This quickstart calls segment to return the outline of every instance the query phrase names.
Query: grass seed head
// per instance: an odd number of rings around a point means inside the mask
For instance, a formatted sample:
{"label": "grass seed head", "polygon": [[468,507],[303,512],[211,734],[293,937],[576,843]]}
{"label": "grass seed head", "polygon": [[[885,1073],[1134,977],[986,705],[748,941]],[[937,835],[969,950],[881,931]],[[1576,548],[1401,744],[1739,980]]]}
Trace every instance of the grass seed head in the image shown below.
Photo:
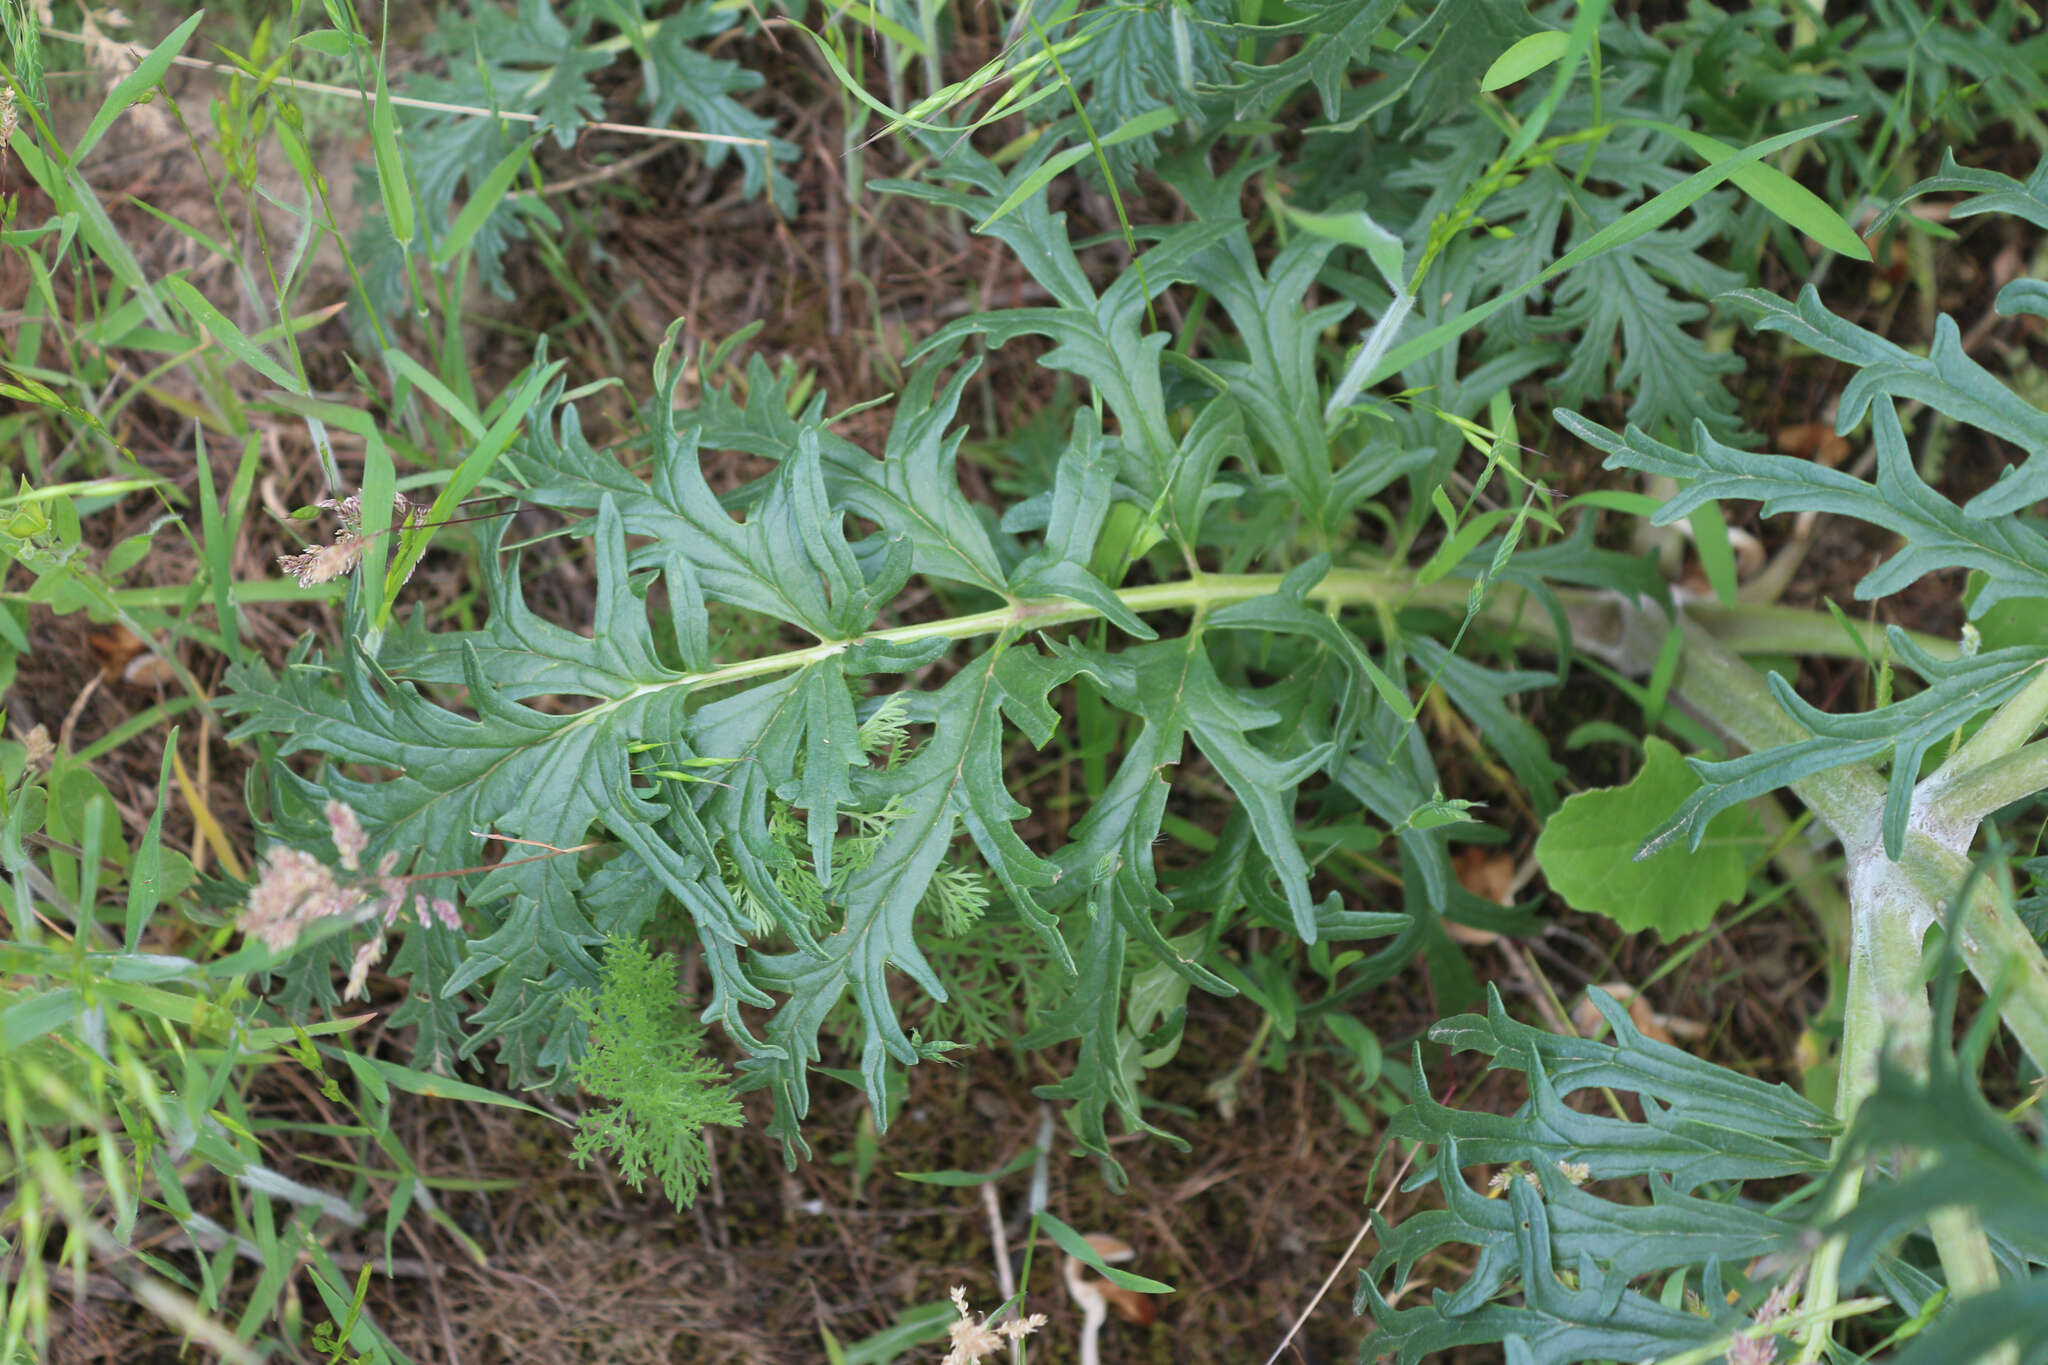
{"label": "grass seed head", "polygon": [[1047,1322],[1045,1314],[1033,1314],[1023,1319],[1013,1319],[991,1327],[985,1318],[976,1318],[968,1305],[964,1286],[955,1286],[949,1293],[960,1319],[949,1327],[951,1348],[940,1365],[968,1365],[1000,1352],[1011,1343],[1035,1332]]}
{"label": "grass seed head", "polygon": [[261,876],[251,890],[238,923],[243,932],[258,939],[275,952],[289,950],[309,923],[356,909],[366,897],[361,889],[339,885],[330,869],[311,854],[280,845],[266,852]]}

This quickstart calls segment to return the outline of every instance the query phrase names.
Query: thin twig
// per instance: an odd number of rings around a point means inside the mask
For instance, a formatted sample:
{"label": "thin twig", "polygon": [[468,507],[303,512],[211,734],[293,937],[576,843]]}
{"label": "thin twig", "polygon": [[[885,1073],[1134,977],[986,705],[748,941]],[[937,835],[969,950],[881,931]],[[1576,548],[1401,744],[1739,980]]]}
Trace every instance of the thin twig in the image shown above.
{"label": "thin twig", "polygon": [[[998,1321],[1022,1317],[1016,1306],[1010,1306],[1017,1293],[1014,1272],[1008,1251],[1001,1204],[993,1182],[980,1185],[981,1198],[990,1224],[993,1255],[995,1259],[999,1290],[1005,1307],[989,1319],[991,1325]],[[1025,1358],[1022,1338],[1013,1336],[1010,1340],[1010,1354],[1014,1365],[1021,1365]]]}
{"label": "thin twig", "polygon": [[[686,141],[769,148],[768,139],[599,121],[583,124],[586,129]],[[396,106],[475,117],[492,117],[537,123],[541,115],[527,112],[499,109],[495,110],[389,94],[389,101]],[[271,83],[298,91],[369,100],[368,93],[358,89],[280,76]],[[178,55],[171,57],[172,64],[212,73],[243,74],[237,66]],[[84,44],[82,35],[43,26],[40,31],[46,36]],[[128,52],[139,59],[143,54],[131,45]]]}
{"label": "thin twig", "polygon": [[594,184],[624,176],[669,149],[656,145],[633,153],[615,162],[563,180],[546,182],[537,189],[521,189],[512,191],[506,196],[508,200],[549,196],[571,192]]}
{"label": "thin twig", "polygon": [[[488,830],[471,830],[470,835],[477,838],[546,849],[552,854],[558,855],[588,851],[601,846],[597,843],[590,842],[568,847],[559,847],[542,841],[522,838]],[[483,867],[468,869],[474,871],[489,870]],[[518,865],[503,863],[494,866]],[[522,861],[539,861],[536,858]]]}
{"label": "thin twig", "polygon": [[[1264,1364],[1275,1365],[1333,1285],[1372,1228],[1372,1222],[1370,1216],[1363,1223],[1312,1298]],[[1390,1179],[1373,1212],[1381,1212],[1401,1181],[1420,1148],[1419,1143],[1411,1147]]]}

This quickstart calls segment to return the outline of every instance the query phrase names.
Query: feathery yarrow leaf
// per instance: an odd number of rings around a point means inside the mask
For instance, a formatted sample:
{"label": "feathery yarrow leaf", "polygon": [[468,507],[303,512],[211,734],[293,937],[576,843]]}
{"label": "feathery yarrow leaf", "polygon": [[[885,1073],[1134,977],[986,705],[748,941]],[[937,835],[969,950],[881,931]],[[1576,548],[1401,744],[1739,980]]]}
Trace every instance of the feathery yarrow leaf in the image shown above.
{"label": "feathery yarrow leaf", "polygon": [[574,1081],[592,1095],[614,1103],[610,1109],[580,1116],[573,1151],[579,1165],[604,1152],[614,1153],[622,1174],[638,1190],[650,1173],[661,1181],[664,1194],[679,1208],[688,1207],[710,1174],[709,1150],[701,1132],[712,1123],[735,1127],[742,1121],[741,1108],[716,1063],[700,1054],[702,1026],[686,1017],[678,1002],[673,960],[655,957],[639,939],[615,935],[607,941],[600,991],[572,991],[566,999],[590,1033],[590,1049],[572,1066]]}

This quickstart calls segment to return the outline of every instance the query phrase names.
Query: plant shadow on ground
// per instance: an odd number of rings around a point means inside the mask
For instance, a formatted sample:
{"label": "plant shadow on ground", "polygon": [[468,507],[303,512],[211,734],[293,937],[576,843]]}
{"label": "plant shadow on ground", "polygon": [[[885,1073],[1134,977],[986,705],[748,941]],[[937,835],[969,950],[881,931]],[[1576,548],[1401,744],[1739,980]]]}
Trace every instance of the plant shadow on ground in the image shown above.
{"label": "plant shadow on ground", "polygon": [[[446,1232],[409,1223],[369,1304],[415,1360],[656,1362],[820,1359],[819,1327],[852,1342],[962,1283],[980,1310],[997,1303],[989,1213],[976,1193],[900,1182],[893,1171],[992,1170],[1032,1142],[1041,1111],[1029,1088],[1050,1079],[981,1051],[912,1072],[901,1117],[871,1153],[854,1150],[867,1105],[852,1089],[820,1088],[815,1159],[790,1172],[759,1124],[717,1137],[718,1183],[688,1215],[602,1169],[576,1170],[565,1130],[537,1118],[400,1097],[393,1125],[428,1177],[452,1182],[439,1202],[486,1257],[480,1265]],[[846,195],[820,69],[764,48],[748,57],[769,75],[778,121],[804,154],[792,168],[803,210],[789,221],[733,192],[731,174],[675,173],[688,154],[672,151],[589,187],[582,209],[597,227],[588,259],[612,283],[616,307],[597,316],[578,308],[531,257],[513,262],[520,327],[545,331],[585,374],[636,374],[676,316],[695,344],[713,344],[760,319],[759,352],[813,374],[836,409],[888,393],[907,347],[969,308],[1029,302],[1020,269],[988,241],[907,201],[865,199],[875,259],[866,273],[841,259]],[[1114,1359],[1192,1364],[1265,1358],[1331,1271],[1393,1174],[1371,1169],[1377,1136],[1353,1131],[1332,1095],[1334,1060],[1295,1054],[1277,1071],[1248,1067],[1232,1119],[1217,1122],[1207,1084],[1240,1068],[1259,1022],[1251,1004],[1196,996],[1179,1058],[1156,1078],[1164,1127],[1200,1115],[1201,1145],[1189,1154],[1143,1139],[1118,1147],[1132,1185],[1119,1197],[1055,1139],[1051,1205],[1074,1227],[1115,1233],[1138,1249],[1134,1268],[1178,1288],[1152,1328],[1113,1327]],[[1726,930],[1663,981],[1656,1009],[1698,1028],[1701,1055],[1735,1067],[1791,1067],[1799,1023],[1821,1005],[1820,946],[1795,921],[1767,916]],[[9,706],[11,723],[69,723],[74,749],[113,732],[159,699],[151,684],[124,677],[119,639],[39,611]],[[1559,911],[1529,948],[1548,975],[1571,986],[1648,977],[1664,956],[1598,920]],[[183,1358],[158,1322],[88,1288],[58,1332],[55,1363]],[[292,541],[281,516],[321,494],[312,455],[282,430],[269,448],[259,496],[275,517],[253,519],[236,575],[255,579]],[[1011,428],[1056,397],[1026,344],[986,365],[966,406],[982,430]],[[1821,528],[1786,590],[1786,602],[1843,601],[1881,547],[1856,530]],[[1413,971],[1371,996],[1361,1020],[1404,1066],[1406,1044],[1443,1013],[1442,983]],[[252,846],[241,797],[246,755],[208,731],[188,732],[186,757],[232,844]],[[1751,379],[1771,401],[1757,422],[1765,430],[1813,420],[1839,381],[1813,364]],[[1348,1360],[1361,1330],[1349,1312],[1354,1260],[1284,1358]],[[139,405],[125,439],[147,467],[191,491],[190,453],[171,414]],[[93,165],[110,191],[178,204],[181,159],[140,149]],[[1942,306],[1968,318],[1986,310],[2007,241],[1969,234]],[[155,801],[160,731],[97,760],[116,798],[146,816]],[[1472,1108],[1511,1109],[1514,1083],[1430,1049],[1428,1077]],[[1884,606],[1883,619],[1946,635],[1957,628],[1954,586],[1932,579]],[[265,605],[249,612],[250,643],[273,659],[326,619],[316,606]],[[1627,718],[1624,703],[1599,689],[1537,700],[1530,717],[1552,735],[1590,718]],[[1471,947],[1472,965],[1533,1013],[1548,1004],[1512,947]],[[436,551],[408,590],[430,612],[466,598],[468,561]],[[1038,1263],[1031,1307],[1052,1314],[1050,1355],[1067,1354],[1074,1317],[1052,1263]],[[264,1109],[311,1119],[322,1109],[317,1089],[297,1074],[264,1081]],[[511,331],[478,351],[478,389],[492,392],[529,357]],[[550,575],[536,609],[558,621],[588,618],[575,573]],[[193,571],[166,536],[134,582],[189,583]],[[1963,497],[1987,480],[1984,452],[1959,450],[1947,464],[1947,491]],[[1446,761],[1446,794],[1490,800],[1489,779],[1478,761]],[[1613,782],[1612,762],[1593,749],[1564,757],[1584,782]],[[1024,1177],[995,1186],[1016,1255]],[[166,837],[204,859],[188,810],[167,813]],[[879,412],[856,415],[843,433],[875,449],[887,419]],[[1833,662],[1809,697],[1859,685],[1859,669]],[[341,1264],[385,1264],[378,1238],[364,1234]],[[1581,459],[1559,458],[1561,493],[1597,472]],[[1789,528],[1750,520],[1767,551],[1781,550]],[[155,510],[139,500],[114,539],[139,531]],[[1899,310],[1913,287],[1903,281],[1873,311]],[[1084,196],[1073,211],[1108,227]],[[1507,851],[1522,859],[1535,829]]]}

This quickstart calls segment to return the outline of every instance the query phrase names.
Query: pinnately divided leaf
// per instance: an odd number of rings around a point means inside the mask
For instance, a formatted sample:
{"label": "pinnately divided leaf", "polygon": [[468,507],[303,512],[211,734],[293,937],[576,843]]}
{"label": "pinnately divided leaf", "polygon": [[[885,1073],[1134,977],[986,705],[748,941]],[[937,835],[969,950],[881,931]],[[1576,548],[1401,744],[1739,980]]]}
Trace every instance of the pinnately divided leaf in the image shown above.
{"label": "pinnately divided leaf", "polygon": [[2026,219],[2037,227],[2048,229],[2048,158],[2044,158],[2025,182],[1997,172],[1958,165],[1952,150],[1944,150],[1942,167],[1936,174],[1917,183],[1901,196],[1900,204],[1930,193],[1970,192],[1971,197],[1948,207],[1949,219],[1962,219],[1985,213],[2002,213]]}
{"label": "pinnately divided leaf", "polygon": [[[1720,1179],[1813,1173],[1826,1168],[1826,1141],[1838,1128],[1832,1117],[1783,1085],[1770,1085],[1715,1066],[1643,1035],[1620,1005],[1596,987],[1588,995],[1614,1034],[1613,1043],[1562,1037],[1514,1021],[1490,988],[1488,1015],[1462,1015],[1435,1025],[1430,1036],[1457,1051],[1481,1050],[1493,1056],[1492,1067],[1523,1071],[1531,1077],[1532,1099],[1514,1116],[1466,1113],[1438,1105],[1421,1086],[1415,1105],[1395,1118],[1394,1132],[1427,1140],[1456,1136],[1468,1164],[1512,1160],[1518,1155],[1587,1163],[1593,1179],[1657,1173],[1682,1193]],[[1644,1124],[1569,1110],[1560,1101],[1576,1092],[1600,1087],[1635,1092],[1648,1115]],[[1434,1177],[1426,1171],[1412,1178],[1418,1187]]]}
{"label": "pinnately divided leaf", "polygon": [[[2048,415],[2025,401],[1964,352],[1959,325],[1947,314],[1938,317],[1930,355],[1920,357],[1830,313],[1810,284],[1794,306],[1760,290],[1740,290],[1725,297],[1739,311],[1749,315],[1759,330],[1780,332],[1813,350],[1856,367],[1856,376],[1845,386],[1837,408],[1836,427],[1844,435],[1860,423],[1877,398],[1887,395],[1914,399],[2019,447],[2025,457],[1963,508],[1970,518],[2003,519],[2048,496],[2048,459],[2035,458],[2048,450]],[[2000,295],[2000,310],[2013,313],[2015,296]]]}
{"label": "pinnately divided leaf", "polygon": [[[682,730],[683,676],[656,658],[626,571],[622,518],[607,504],[597,518],[598,591],[592,637],[585,639],[524,610],[515,569],[488,582],[499,610],[480,638],[449,641],[431,670],[442,681],[467,687],[476,715],[447,710],[348,643],[333,665],[318,660],[303,643],[275,679],[260,664],[239,665],[232,678],[236,706],[248,716],[237,733],[284,732],[283,752],[316,751],[330,758],[323,792],[355,809],[372,832],[371,857],[397,852],[401,874],[443,873],[478,863],[486,839],[512,837],[542,848],[571,849],[584,843],[600,823],[615,836],[642,831],[666,812],[633,784],[627,746],[650,735],[668,737]],[[448,930],[422,928],[406,935],[393,969],[427,978],[400,1008],[394,1021],[419,1024],[421,1064],[445,1067],[468,1048],[459,996],[487,978],[496,985],[489,1002],[509,1039],[520,1040],[509,1060],[519,1071],[556,1070],[570,1060],[566,991],[599,984],[591,948],[612,931],[639,927],[599,923],[577,901],[583,878],[579,857],[567,855],[504,863],[464,886],[465,908],[488,908],[496,929],[462,946]],[[564,694],[591,696],[598,704],[572,715],[549,715],[520,704],[491,676],[482,647],[579,660],[575,671],[549,680]],[[397,774],[383,781],[350,777],[340,764],[370,765]],[[681,884],[694,870],[678,854],[665,870]]]}
{"label": "pinnately divided leaf", "polygon": [[[1163,894],[1151,850],[1162,834],[1170,772],[1189,743],[1229,790],[1246,822],[1240,879],[1302,939],[1405,933],[1419,921],[1318,903],[1295,827],[1297,791],[1353,744],[1383,689],[1406,701],[1353,637],[1307,598],[1330,570],[1327,556],[1301,562],[1262,597],[1234,596],[1167,638],[1095,573],[1111,512],[1158,508],[1192,545],[1206,502],[1176,497],[1177,437],[1162,480],[1084,417],[1033,520],[1044,533],[1029,545],[998,534],[967,502],[952,468],[959,437],[946,429],[970,366],[945,383],[923,366],[879,459],[828,431],[818,404],[791,413],[783,387],[757,370],[743,400],[714,385],[696,412],[650,404],[647,465],[638,473],[589,443],[557,380],[500,468],[530,505],[559,511],[593,557],[598,601],[587,636],[527,607],[516,555],[481,557],[490,617],[482,630],[440,632],[403,620],[372,659],[351,638],[330,664],[303,647],[276,678],[254,663],[233,676],[243,735],[269,730],[330,761],[316,779],[278,778],[301,810],[341,799],[376,833],[370,856],[401,851],[400,875],[437,875],[460,894],[466,927],[407,930],[391,969],[412,982],[399,1019],[420,1025],[423,1059],[442,1066],[494,1043],[522,1080],[558,1078],[582,1055],[585,1023],[562,1002],[598,985],[598,945],[678,918],[691,926],[710,983],[701,1011],[740,1048],[739,1085],[774,1095],[772,1129],[795,1155],[825,1032],[852,1040],[879,1117],[890,1069],[938,1056],[951,1045],[906,1027],[904,990],[948,998],[925,945],[958,921],[959,873],[982,868],[1001,898],[975,909],[1035,935],[1065,994],[1026,1031],[1025,1046],[1080,1041],[1075,1070],[1045,1093],[1068,1101],[1081,1146],[1109,1161],[1108,1112],[1148,1129],[1117,1046],[1128,952],[1143,952],[1207,991],[1232,987],[1166,940],[1161,916],[1187,913]],[[1037,852],[1016,831],[1026,811],[1005,785],[1015,743],[1050,744],[1060,724],[1048,695],[1081,677],[1137,724],[1105,789],[1060,846]],[[912,579],[994,605],[934,623],[886,625]],[[769,473],[723,496],[706,482],[702,453],[710,444],[771,456]],[[1236,642],[1290,659],[1300,682],[1261,693],[1234,677]],[[1429,904],[1454,895],[1435,844]],[[1048,641],[1038,634],[1071,621],[1108,627]],[[331,957],[300,966],[318,995]],[[1199,448],[1218,427],[1205,414],[1185,438]],[[716,631],[746,624],[744,649]],[[656,375],[664,395],[681,370]]]}
{"label": "pinnately divided leaf", "polygon": [[[1416,1057],[1415,1104],[1397,1116],[1392,1132],[1433,1146],[1434,1154],[1406,1183],[1439,1186],[1446,1207],[1411,1215],[1397,1227],[1374,1215],[1381,1249],[1360,1278],[1356,1308],[1374,1316],[1362,1357],[1417,1362],[1458,1345],[1520,1340],[1506,1358],[1574,1365],[1587,1359],[1654,1359],[1723,1338],[1748,1323],[1731,1305],[1761,1298],[1763,1289],[1734,1280],[1741,1267],[1785,1246],[1801,1227],[1799,1217],[1723,1197],[1709,1188],[1722,1182],[1815,1175],[1828,1168],[1828,1143],[1839,1129],[1831,1117],[1790,1090],[1719,1068],[1643,1036],[1615,1000],[1596,988],[1588,994],[1613,1032],[1612,1042],[1562,1037],[1511,1020],[1494,990],[1486,1016],[1460,1016],[1435,1026],[1432,1040],[1492,1054],[1491,1066],[1525,1073],[1533,1097],[1513,1116],[1461,1112],[1434,1102]],[[1473,1266],[1464,1283],[1422,1305],[1395,1310],[1380,1286],[1401,1286],[1416,1265],[1448,1245]],[[1575,1092],[1605,1090],[1632,1092],[1640,1102],[1644,1121],[1578,1112],[1561,1101]],[[1686,1286],[1707,1309],[1689,1312],[1652,1296],[1671,1287],[1667,1275],[1697,1266],[1705,1270]],[[1494,1170],[1494,1199],[1467,1183],[1474,1168]]]}
{"label": "pinnately divided leaf", "polygon": [[1558,412],[1560,424],[1607,455],[1606,465],[1681,479],[1683,487],[1652,519],[1659,525],[1680,521],[1706,502],[1724,499],[1759,500],[1764,515],[1811,510],[1846,516],[1899,533],[1905,544],[1855,586],[1856,597],[1867,601],[1897,592],[1929,573],[1961,566],[1984,572],[1987,582],[1970,606],[1976,616],[2008,597],[2048,597],[2048,537],[2016,517],[1980,517],[1933,492],[1918,476],[1893,404],[1883,401],[1873,411],[1877,474],[1874,485],[1814,461],[1737,450],[1714,439],[1701,425],[1694,428],[1694,452],[1688,453],[1658,441],[1632,427],[1622,437],[1568,409]]}
{"label": "pinnately divided leaf", "polygon": [[[1714,1341],[1740,1320],[1725,1312],[1721,1322],[1665,1305],[1639,1291],[1589,1257],[1563,1263],[1553,1243],[1552,1216],[1539,1192],[1519,1177],[1510,1182],[1505,1203],[1515,1222],[1512,1252],[1523,1303],[1486,1302],[1457,1312],[1441,1290],[1425,1305],[1396,1310],[1383,1295],[1370,1271],[1362,1273],[1353,1311],[1371,1316],[1375,1329],[1360,1350],[1411,1365],[1460,1346],[1507,1343],[1507,1361],[1538,1365],[1577,1365],[1588,1360],[1647,1360]],[[1576,1283],[1568,1283],[1558,1272],[1570,1272]]]}
{"label": "pinnately divided leaf", "polygon": [[1891,652],[1930,684],[1924,691],[1870,712],[1844,715],[1825,712],[1805,701],[1779,672],[1768,675],[1772,695],[1811,737],[1724,761],[1687,759],[1703,783],[1645,843],[1638,858],[1651,857],[1667,841],[1683,833],[1696,849],[1717,813],[1816,773],[1889,756],[1889,780],[1881,827],[1887,857],[1900,858],[1924,755],[1977,717],[2001,705],[2027,686],[2047,663],[2038,647],[2018,646],[1951,660],[1935,659],[1897,627],[1889,627],[1886,636]]}
{"label": "pinnately divided leaf", "polygon": [[[502,259],[506,248],[528,236],[532,221],[559,228],[555,215],[538,196],[489,196],[481,191],[493,168],[531,170],[508,121],[466,112],[486,110],[533,118],[519,123],[567,150],[605,110],[595,78],[617,61],[618,46],[592,34],[595,23],[613,24],[619,16],[607,6],[519,0],[516,14],[498,14],[488,23],[451,5],[429,43],[446,57],[446,75],[416,74],[406,83],[405,94],[439,107],[411,108],[402,115],[403,155],[419,197],[368,238],[372,260],[388,261],[382,238],[410,239],[410,216],[437,250],[459,203],[480,212],[467,226],[480,282],[503,299],[513,297]],[[632,119],[662,128],[677,120],[725,140],[698,142],[708,165],[739,161],[744,195],[768,197],[784,215],[795,210],[794,186],[782,166],[798,154],[794,145],[773,135],[771,121],[749,110],[734,97],[761,86],[762,76],[704,50],[740,20],[739,12],[695,0],[666,15],[637,25],[646,108]],[[395,304],[403,279],[386,276],[371,282],[383,304]],[[390,157],[379,153],[378,176],[392,202]]]}

